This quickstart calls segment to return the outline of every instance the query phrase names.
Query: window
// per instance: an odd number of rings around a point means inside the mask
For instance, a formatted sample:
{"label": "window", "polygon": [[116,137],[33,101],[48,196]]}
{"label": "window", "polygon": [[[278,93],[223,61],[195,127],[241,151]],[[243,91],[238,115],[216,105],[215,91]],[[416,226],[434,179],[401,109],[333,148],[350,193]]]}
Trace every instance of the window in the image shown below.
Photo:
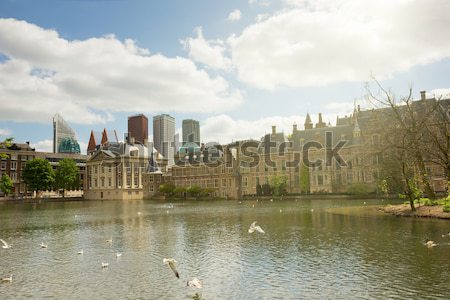
{"label": "window", "polygon": [[248,186],[248,177],[243,177],[243,186],[246,187]]}
{"label": "window", "polygon": [[1,164],[0,168],[3,170],[7,169],[6,168],[6,161],[2,161]]}
{"label": "window", "polygon": [[17,180],[17,176],[15,172],[11,172],[10,175],[10,177],[12,181],[16,181]]}
{"label": "window", "polygon": [[11,161],[10,166],[10,170],[16,170],[17,168],[17,162],[15,161]]}
{"label": "window", "polygon": [[11,160],[17,160],[17,155],[11,155]]}
{"label": "window", "polygon": [[98,185],[98,180],[96,177],[94,180],[94,187],[97,187]]}
{"label": "window", "polygon": [[318,185],[323,185],[323,176],[322,175],[318,175],[317,179],[318,181]]}
{"label": "window", "polygon": [[103,176],[101,179],[101,186],[104,187],[105,185],[105,179]]}

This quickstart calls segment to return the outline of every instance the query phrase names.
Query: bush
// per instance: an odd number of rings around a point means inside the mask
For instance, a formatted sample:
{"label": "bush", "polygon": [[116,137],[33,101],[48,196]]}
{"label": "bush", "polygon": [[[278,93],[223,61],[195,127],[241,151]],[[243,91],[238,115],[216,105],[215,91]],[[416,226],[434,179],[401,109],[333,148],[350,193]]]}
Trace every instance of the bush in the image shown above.
{"label": "bush", "polygon": [[443,212],[450,213],[450,204],[446,204],[448,205],[444,205],[443,208]]}
{"label": "bush", "polygon": [[351,184],[347,189],[347,193],[353,195],[367,195],[374,192],[374,188],[367,184],[363,183],[353,183],[355,184]]}

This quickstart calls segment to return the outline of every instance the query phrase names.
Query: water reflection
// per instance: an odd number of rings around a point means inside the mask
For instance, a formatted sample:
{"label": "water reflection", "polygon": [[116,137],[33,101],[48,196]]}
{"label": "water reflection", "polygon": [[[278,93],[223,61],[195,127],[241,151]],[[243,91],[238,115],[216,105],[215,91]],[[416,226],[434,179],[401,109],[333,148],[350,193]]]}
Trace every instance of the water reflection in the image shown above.
{"label": "water reflection", "polygon": [[[445,298],[450,294],[448,262],[450,247],[450,238],[442,238],[441,234],[448,231],[448,221],[398,218],[368,212],[367,208],[361,209],[362,201],[327,200],[309,201],[285,200],[281,201],[207,202],[163,203],[140,201],[82,202],[0,205],[0,236],[13,246],[9,250],[0,249],[0,278],[13,273],[13,284],[0,284],[1,299],[30,298],[161,299],[199,298],[210,299],[250,299],[273,298],[294,299],[403,298]],[[161,262],[164,257],[174,257],[178,262],[177,268],[181,279],[176,279],[170,269]],[[186,281],[194,276],[202,280],[203,288],[198,292],[186,286]],[[248,234],[248,228],[255,219],[264,229],[266,234]],[[441,245],[430,250],[422,244],[427,236]],[[47,249],[41,249],[39,245],[43,241],[49,244]],[[109,262],[109,268],[101,268],[101,262]],[[366,200],[369,207],[380,202]],[[76,253],[81,249],[85,250],[83,256]],[[116,252],[124,254],[117,260]],[[111,237],[112,243],[105,242]]]}

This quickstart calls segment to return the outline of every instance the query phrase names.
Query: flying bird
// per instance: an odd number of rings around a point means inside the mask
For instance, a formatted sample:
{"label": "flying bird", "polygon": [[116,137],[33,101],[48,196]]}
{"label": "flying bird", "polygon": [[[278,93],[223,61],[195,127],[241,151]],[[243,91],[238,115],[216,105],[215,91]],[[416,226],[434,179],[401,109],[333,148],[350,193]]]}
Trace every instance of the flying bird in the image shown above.
{"label": "flying bird", "polygon": [[1,241],[3,245],[2,246],[3,249],[8,249],[12,247],[8,244],[2,239],[0,239],[0,241]]}
{"label": "flying bird", "polygon": [[107,268],[109,265],[109,263],[105,262],[107,263],[103,262],[101,264],[102,268]]}
{"label": "flying bird", "polygon": [[192,278],[193,279],[187,281],[187,286],[199,288],[199,289],[202,288],[202,284],[200,280],[197,278],[196,277]]}
{"label": "flying bird", "polygon": [[175,264],[177,263],[175,259],[171,258],[164,258],[163,261],[163,263],[168,264],[168,265],[172,270],[177,278],[179,278],[179,274],[177,270],[176,271],[176,267]]}
{"label": "flying bird", "polygon": [[49,245],[45,244],[43,242],[40,244],[41,248],[47,248],[48,246]]}
{"label": "flying bird", "polygon": [[83,255],[84,251],[83,253],[83,249],[81,249],[81,250],[77,252],[78,253],[76,254]]}
{"label": "flying bird", "polygon": [[12,282],[12,275],[8,276],[10,277],[5,277],[0,280],[3,282]]}
{"label": "flying bird", "polygon": [[116,255],[116,258],[118,258],[122,256],[122,253],[117,252],[115,255]]}
{"label": "flying bird", "polygon": [[255,230],[260,233],[265,233],[263,229],[260,226],[256,226],[256,221],[254,221],[250,226],[250,228],[248,230],[249,233],[253,233]]}

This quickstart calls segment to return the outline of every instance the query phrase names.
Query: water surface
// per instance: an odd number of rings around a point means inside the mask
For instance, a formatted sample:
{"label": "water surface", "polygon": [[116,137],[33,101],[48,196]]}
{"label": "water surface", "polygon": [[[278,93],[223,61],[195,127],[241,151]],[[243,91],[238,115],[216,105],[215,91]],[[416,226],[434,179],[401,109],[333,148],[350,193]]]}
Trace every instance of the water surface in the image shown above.
{"label": "water surface", "polygon": [[[166,203],[146,201],[106,201],[0,205],[0,237],[12,245],[12,249],[0,249],[0,277],[13,276],[13,282],[0,284],[0,299],[192,299],[197,293],[204,299],[432,299],[450,298],[450,238],[440,236],[450,230],[450,223],[445,220],[402,218],[367,212],[366,207],[383,204],[378,200],[291,200],[278,201],[199,201]],[[162,261],[164,257],[174,257],[178,262],[179,280]],[[186,280],[196,276],[204,283],[201,291],[186,286]],[[249,225],[256,220],[266,234],[248,233]],[[423,245],[426,237],[435,240],[440,246],[429,249]],[[40,242],[48,243],[48,249],[40,249]],[[101,262],[108,262],[110,267],[102,269]],[[115,252],[124,253],[116,259]],[[84,255],[76,255],[83,248]],[[112,237],[112,244],[105,242]]]}

